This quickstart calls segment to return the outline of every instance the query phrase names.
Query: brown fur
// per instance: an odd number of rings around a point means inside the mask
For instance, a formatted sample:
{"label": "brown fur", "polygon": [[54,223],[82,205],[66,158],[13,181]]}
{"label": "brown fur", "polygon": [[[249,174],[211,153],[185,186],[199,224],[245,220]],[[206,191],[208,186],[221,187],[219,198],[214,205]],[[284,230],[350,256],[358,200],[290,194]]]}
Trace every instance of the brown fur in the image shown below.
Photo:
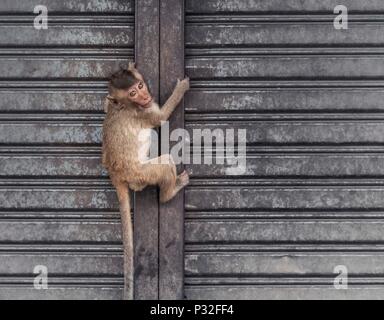
{"label": "brown fur", "polygon": [[[125,278],[124,299],[133,299],[133,236],[130,209],[129,189],[136,191],[140,191],[148,185],[158,185],[160,189],[160,202],[166,202],[173,198],[188,182],[188,176],[185,171],[177,177],[175,165],[170,155],[163,155],[159,158],[153,159],[144,163],[140,160],[139,153],[142,143],[137,139],[141,129],[151,129],[160,125],[162,121],[166,121],[183,97],[184,93],[189,89],[189,78],[182,81],[178,80],[175,90],[171,96],[161,109],[154,101],[149,108],[143,109],[126,100],[120,98],[120,91],[112,87],[104,105],[107,113],[103,126],[103,153],[102,158],[103,164],[108,171],[112,182],[116,189],[119,201],[122,220],[122,225],[124,252],[124,272]],[[144,81],[140,73],[135,69],[134,64],[130,64],[129,69],[137,80]]]}

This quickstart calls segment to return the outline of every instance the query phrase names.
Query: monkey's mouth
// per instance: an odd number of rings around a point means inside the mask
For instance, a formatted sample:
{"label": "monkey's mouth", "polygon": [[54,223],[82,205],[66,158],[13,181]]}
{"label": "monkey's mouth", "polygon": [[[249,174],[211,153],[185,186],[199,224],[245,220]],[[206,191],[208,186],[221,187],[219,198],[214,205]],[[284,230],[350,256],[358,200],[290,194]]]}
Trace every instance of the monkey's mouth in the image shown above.
{"label": "monkey's mouth", "polygon": [[144,108],[149,108],[151,105],[153,99],[152,97],[148,97],[147,100],[146,98],[144,104],[140,104],[141,107]]}

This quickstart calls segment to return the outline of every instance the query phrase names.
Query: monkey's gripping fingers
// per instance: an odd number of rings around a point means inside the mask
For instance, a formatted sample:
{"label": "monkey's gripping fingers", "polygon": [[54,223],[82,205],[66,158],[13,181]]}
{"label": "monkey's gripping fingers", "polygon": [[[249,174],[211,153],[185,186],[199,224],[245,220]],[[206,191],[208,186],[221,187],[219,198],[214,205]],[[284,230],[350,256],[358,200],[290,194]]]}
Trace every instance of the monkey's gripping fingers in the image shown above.
{"label": "monkey's gripping fingers", "polygon": [[128,66],[128,70],[132,72],[137,71],[136,67],[136,63],[134,62],[129,62]]}
{"label": "monkey's gripping fingers", "polygon": [[187,78],[186,78],[182,80],[178,79],[177,82],[176,88],[177,87],[179,89],[183,90],[183,92],[185,92],[189,90],[190,88],[190,80],[188,76]]}

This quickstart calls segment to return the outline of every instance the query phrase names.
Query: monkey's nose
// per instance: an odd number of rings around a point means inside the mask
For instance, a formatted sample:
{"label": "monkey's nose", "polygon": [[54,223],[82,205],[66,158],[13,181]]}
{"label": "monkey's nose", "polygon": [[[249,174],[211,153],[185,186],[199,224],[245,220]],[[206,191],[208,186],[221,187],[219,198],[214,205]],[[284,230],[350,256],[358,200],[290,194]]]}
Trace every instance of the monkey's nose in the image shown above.
{"label": "monkey's nose", "polygon": [[139,94],[139,98],[145,100],[147,99],[147,95],[141,94]]}

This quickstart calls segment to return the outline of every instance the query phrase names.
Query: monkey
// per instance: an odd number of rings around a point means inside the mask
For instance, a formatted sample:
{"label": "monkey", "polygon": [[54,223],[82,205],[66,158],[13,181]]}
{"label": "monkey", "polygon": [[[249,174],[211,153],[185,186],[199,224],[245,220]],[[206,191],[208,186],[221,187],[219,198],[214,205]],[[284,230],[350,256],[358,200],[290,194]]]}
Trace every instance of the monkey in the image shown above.
{"label": "monkey", "polygon": [[122,68],[111,76],[108,88],[108,95],[105,101],[104,111],[107,113],[103,123],[102,154],[102,164],[107,169],[111,181],[116,190],[120,208],[124,254],[124,284],[123,299],[130,300],[134,299],[133,287],[134,283],[133,240],[133,230],[130,212],[130,201],[129,190],[140,191],[150,185],[157,185],[160,190],[160,202],[164,203],[170,200],[183,188],[189,183],[189,175],[185,170],[177,176],[176,167],[171,155],[167,154],[154,159],[147,159],[150,146],[150,135],[143,135],[147,137],[144,142],[139,137],[144,131],[160,126],[162,122],[168,120],[190,86],[188,77],[182,80],[178,79],[173,93],[161,108],[154,100],[143,77],[136,68],[136,63],[130,62],[127,69]]}

